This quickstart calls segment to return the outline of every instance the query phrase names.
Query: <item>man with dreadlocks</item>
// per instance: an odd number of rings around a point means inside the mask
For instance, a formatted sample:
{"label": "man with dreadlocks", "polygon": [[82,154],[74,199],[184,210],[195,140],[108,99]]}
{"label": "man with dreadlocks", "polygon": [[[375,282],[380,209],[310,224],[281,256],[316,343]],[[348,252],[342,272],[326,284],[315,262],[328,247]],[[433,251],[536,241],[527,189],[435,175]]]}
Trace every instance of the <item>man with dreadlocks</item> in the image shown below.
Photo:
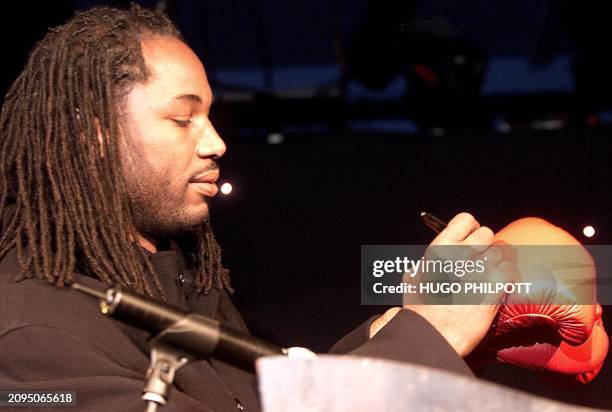
{"label": "man with dreadlocks", "polygon": [[[99,315],[97,303],[65,286],[76,280],[99,289],[117,284],[192,312],[209,316],[247,333],[245,325],[229,298],[232,289],[210,226],[208,199],[216,195],[219,170],[216,162],[227,148],[207,117],[213,97],[201,61],[181,39],[175,27],[164,14],[134,6],[127,10],[96,8],[76,15],[65,24],[50,31],[34,48],[25,68],[6,95],[0,121],[0,388],[18,390],[76,390],[80,410],[142,410],[140,396],[149,362],[146,334]],[[334,351],[404,360],[471,374],[459,355],[466,355],[486,333],[496,309],[476,305],[471,309],[425,307],[408,311],[395,308],[351,333],[335,346]],[[167,410],[259,410],[252,373],[213,359],[190,363],[178,371]],[[444,234],[447,243],[491,244],[492,234],[465,213],[452,220]]]}

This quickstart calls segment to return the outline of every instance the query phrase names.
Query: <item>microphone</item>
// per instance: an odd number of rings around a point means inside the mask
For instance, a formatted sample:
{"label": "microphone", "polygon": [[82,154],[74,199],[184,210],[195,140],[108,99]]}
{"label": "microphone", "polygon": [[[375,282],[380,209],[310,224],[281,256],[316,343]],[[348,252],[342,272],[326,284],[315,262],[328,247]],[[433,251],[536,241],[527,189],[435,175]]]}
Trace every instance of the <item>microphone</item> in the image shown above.
{"label": "microphone", "polygon": [[104,314],[136,328],[147,331],[153,336],[163,334],[163,342],[195,358],[203,358],[214,357],[243,368],[253,369],[256,359],[263,356],[278,355],[287,355],[290,351],[265,341],[228,327],[211,318],[196,314],[192,314],[186,311],[118,287],[109,288],[105,293],[75,282],[70,286],[77,290],[100,299],[100,311]]}

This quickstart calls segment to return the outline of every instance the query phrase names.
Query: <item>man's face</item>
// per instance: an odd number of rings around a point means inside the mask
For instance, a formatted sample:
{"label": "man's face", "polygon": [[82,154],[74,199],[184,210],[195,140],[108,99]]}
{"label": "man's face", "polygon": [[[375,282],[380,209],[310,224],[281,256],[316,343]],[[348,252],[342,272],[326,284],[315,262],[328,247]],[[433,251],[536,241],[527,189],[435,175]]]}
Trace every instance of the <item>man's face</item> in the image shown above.
{"label": "man's face", "polygon": [[219,176],[219,170],[214,160],[222,156],[227,148],[208,118],[212,95],[202,63],[189,47],[177,39],[166,37],[157,37],[141,41],[142,51],[150,76],[147,81],[136,85],[127,96],[124,109],[125,115],[122,123],[125,139],[122,149],[123,166],[126,176],[128,196],[134,208],[135,224],[140,236],[157,238],[191,229],[205,221],[209,212],[208,199],[216,195],[218,189],[215,183]]}

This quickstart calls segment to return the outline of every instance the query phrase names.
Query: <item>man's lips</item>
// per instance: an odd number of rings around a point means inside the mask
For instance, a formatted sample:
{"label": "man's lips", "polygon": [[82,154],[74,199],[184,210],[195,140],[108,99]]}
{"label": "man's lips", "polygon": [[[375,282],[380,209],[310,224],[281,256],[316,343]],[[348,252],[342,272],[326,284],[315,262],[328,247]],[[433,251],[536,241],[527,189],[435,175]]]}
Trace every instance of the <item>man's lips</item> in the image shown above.
{"label": "man's lips", "polygon": [[200,174],[190,180],[189,183],[214,183],[218,180],[220,175],[219,170],[220,169],[213,169],[215,170],[210,170]]}
{"label": "man's lips", "polygon": [[200,174],[190,180],[189,183],[194,189],[205,196],[209,197],[213,197],[218,193],[218,188],[215,182],[219,179],[220,174],[218,169],[213,169]]}

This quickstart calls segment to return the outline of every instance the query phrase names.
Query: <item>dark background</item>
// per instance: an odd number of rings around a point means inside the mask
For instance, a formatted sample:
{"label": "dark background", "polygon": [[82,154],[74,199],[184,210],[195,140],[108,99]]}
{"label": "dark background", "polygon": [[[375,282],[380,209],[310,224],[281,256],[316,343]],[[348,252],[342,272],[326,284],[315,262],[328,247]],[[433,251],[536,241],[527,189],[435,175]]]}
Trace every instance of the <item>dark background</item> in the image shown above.
{"label": "dark background", "polygon": [[[421,223],[417,212],[426,209],[447,220],[460,211],[468,211],[496,231],[520,216],[541,216],[566,229],[587,244],[612,244],[612,197],[610,100],[608,28],[612,19],[606,2],[524,1],[502,2],[473,1],[411,1],[410,20],[436,16],[461,33],[462,43],[453,43],[451,58],[458,50],[483,61],[484,72],[476,87],[463,88],[454,83],[423,89],[412,71],[414,61],[402,59],[415,54],[413,42],[383,54],[397,32],[383,37],[379,25],[363,23],[374,6],[364,0],[278,2],[269,0],[193,1],[166,1],[166,7],[206,65],[217,100],[212,116],[230,149],[221,163],[223,180],[233,183],[234,191],[228,196],[217,196],[213,210],[216,233],[224,249],[226,265],[232,270],[236,301],[253,333],[288,346],[303,345],[320,352],[370,316],[386,308],[360,306],[359,255],[361,244],[420,244],[429,242],[434,234]],[[2,88],[3,92],[21,69],[29,50],[49,27],[63,21],[76,9],[115,1],[4,2],[2,15],[3,63]],[[507,366],[490,367],[484,374],[487,379],[568,402],[612,409],[612,362],[609,358],[598,378],[584,387],[568,390],[545,386],[530,372]],[[368,88],[346,56],[351,48],[373,73],[388,63],[399,66],[381,86]],[[425,61],[435,74],[460,73],[451,61]],[[373,48],[351,46],[364,27],[372,29],[365,38],[382,41]],[[593,224],[597,235],[589,239],[582,235],[583,226]],[[605,306],[604,321],[611,331],[612,310]],[[399,2],[376,2],[392,10]],[[155,1],[140,2],[153,7]]]}

